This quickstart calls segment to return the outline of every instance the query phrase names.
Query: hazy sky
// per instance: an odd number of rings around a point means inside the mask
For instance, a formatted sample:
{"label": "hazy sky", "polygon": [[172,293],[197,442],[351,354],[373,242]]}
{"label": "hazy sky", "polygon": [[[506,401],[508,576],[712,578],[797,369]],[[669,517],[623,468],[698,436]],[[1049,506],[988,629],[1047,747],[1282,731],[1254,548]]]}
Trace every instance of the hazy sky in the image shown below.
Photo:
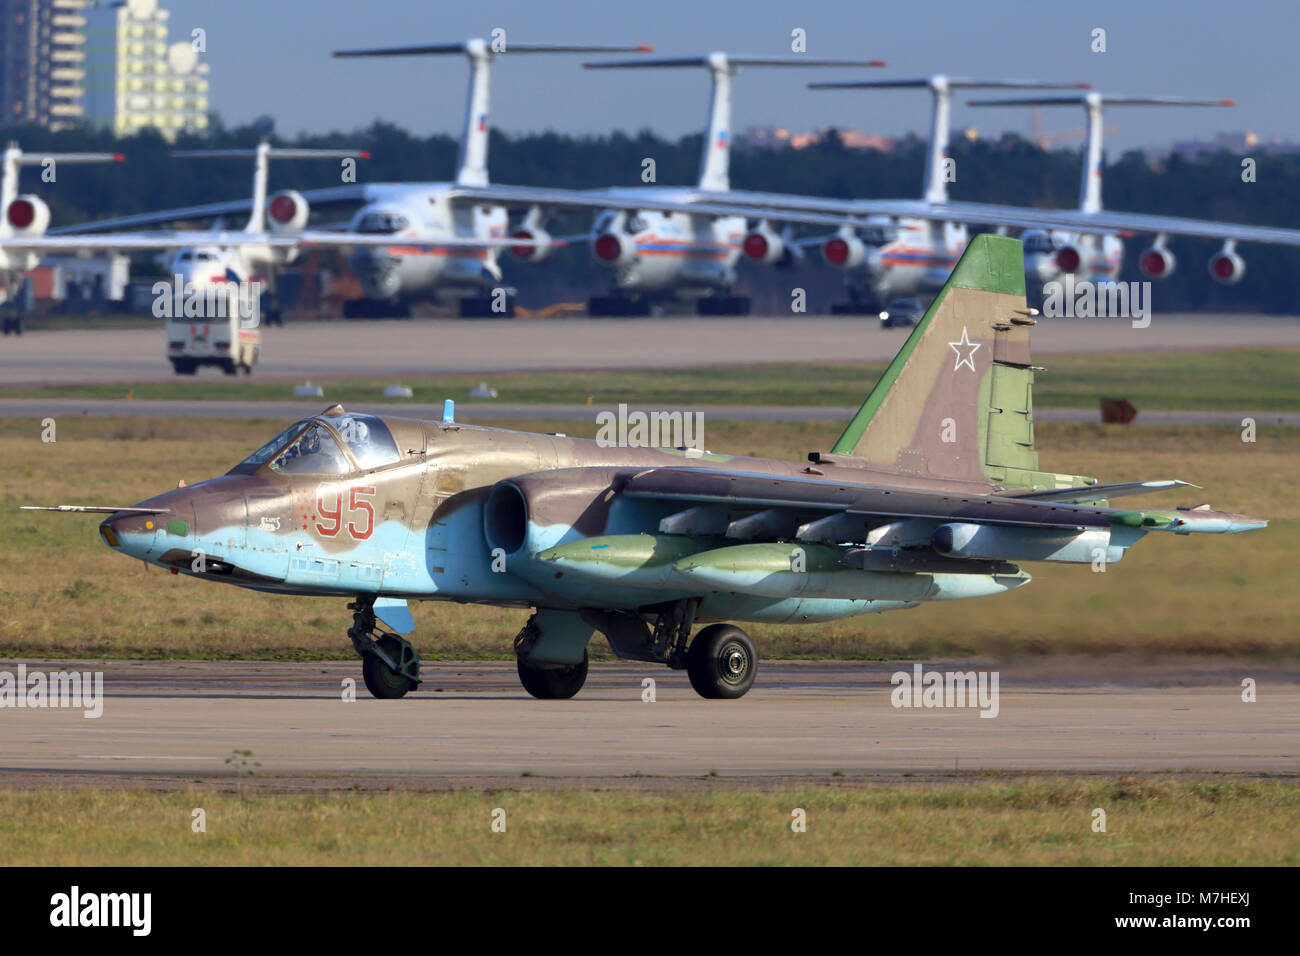
{"label": "hazy sky", "polygon": [[[1300,12],[1297,0],[1093,0],[1087,4],[1014,0],[802,0],[796,4],[750,0],[482,0],[162,0],[172,12],[172,40],[185,38],[193,26],[206,29],[214,106],[230,124],[270,113],[282,133],[356,128],[382,118],[422,133],[459,131],[468,72],[463,57],[335,61],[328,54],[338,48],[456,41],[503,27],[509,40],[652,44],[658,53],[789,53],[792,29],[805,29],[810,56],[882,58],[889,68],[862,71],[863,77],[939,73],[1088,81],[1101,92],[1227,97],[1238,101],[1234,110],[1118,108],[1106,114],[1112,147],[1155,146],[1223,131],[1253,130],[1265,139],[1300,139],[1300,113],[1295,106]],[[700,128],[709,90],[704,70],[598,73],[581,69],[581,55],[502,59],[493,74],[493,125],[508,132],[554,129],[578,134],[647,127],[671,137]],[[891,135],[924,128],[929,114],[925,92],[812,92],[803,87],[808,79],[854,78],[853,70],[750,70],[737,79],[734,128],[770,123],[803,130],[827,123]],[[954,129],[975,124],[984,134],[1031,128],[1028,110],[969,109],[962,94],[954,111]],[[1057,108],[1043,113],[1045,131],[1082,128],[1082,110]],[[1091,31],[1099,26],[1107,31],[1107,53],[1091,53]]]}

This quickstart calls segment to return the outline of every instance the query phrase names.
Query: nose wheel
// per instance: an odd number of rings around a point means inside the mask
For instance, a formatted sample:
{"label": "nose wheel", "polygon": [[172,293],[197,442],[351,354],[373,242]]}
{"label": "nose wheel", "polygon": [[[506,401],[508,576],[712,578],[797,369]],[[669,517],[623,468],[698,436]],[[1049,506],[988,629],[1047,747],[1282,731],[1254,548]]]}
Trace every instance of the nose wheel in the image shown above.
{"label": "nose wheel", "polygon": [[373,600],[365,599],[348,604],[349,609],[354,610],[354,623],[347,633],[354,647],[362,657],[362,669],[365,686],[374,697],[381,699],[396,699],[417,688],[420,682],[420,657],[410,642],[399,636],[378,629],[373,611]]}
{"label": "nose wheel", "polygon": [[734,699],[743,696],[753,684],[757,668],[757,653],[751,638],[740,628],[727,624],[713,624],[702,629],[692,641],[686,655],[686,670],[692,686],[699,695],[707,699]]}

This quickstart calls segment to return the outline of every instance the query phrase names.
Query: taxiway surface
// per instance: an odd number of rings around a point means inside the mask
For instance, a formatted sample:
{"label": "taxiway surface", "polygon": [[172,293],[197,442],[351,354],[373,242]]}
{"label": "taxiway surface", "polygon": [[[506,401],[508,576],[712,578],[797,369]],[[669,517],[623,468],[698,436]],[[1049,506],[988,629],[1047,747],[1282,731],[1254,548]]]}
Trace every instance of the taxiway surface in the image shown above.
{"label": "taxiway surface", "polygon": [[[265,330],[257,378],[301,381],[308,378],[415,376],[436,374],[665,367],[672,368],[787,362],[836,362],[892,359],[909,332],[906,328],[884,329],[867,317],[779,316],[775,317],[610,319],[301,321]],[[165,357],[165,335],[161,320],[156,328],[38,330],[0,341],[0,385],[24,385],[167,381],[176,378]],[[1294,317],[1200,314],[1157,314],[1144,329],[1122,319],[1042,319],[1033,332],[1035,354],[1300,346],[1300,319]],[[200,376],[223,378],[217,369],[203,369]]]}
{"label": "taxiway surface", "polygon": [[[1300,667],[1242,661],[1105,662],[1046,660],[999,666],[998,716],[984,719],[977,708],[902,709],[891,706],[892,673],[912,670],[911,662],[766,662],[751,693],[740,701],[703,701],[693,693],[683,673],[647,666],[593,663],[587,685],[573,701],[535,701],[520,690],[512,662],[426,662],[424,687],[400,701],[373,701],[359,685],[355,702],[344,701],[344,681],[360,677],[356,662],[297,663],[160,661],[27,662],[28,668],[104,671],[103,716],[88,720],[80,709],[0,709],[0,785],[119,784],[153,780],[202,781],[231,776],[225,760],[235,750],[252,750],[262,782],[293,781],[292,786],[446,785],[446,781],[529,781],[582,786],[595,779],[785,778],[841,774],[871,777],[982,771],[1296,773],[1300,768]],[[989,663],[939,662],[925,664],[926,670],[989,670]],[[1256,679],[1258,701],[1242,702],[1241,681]],[[654,703],[643,700],[646,677],[656,680]],[[15,671],[15,662],[0,662],[0,670]]]}

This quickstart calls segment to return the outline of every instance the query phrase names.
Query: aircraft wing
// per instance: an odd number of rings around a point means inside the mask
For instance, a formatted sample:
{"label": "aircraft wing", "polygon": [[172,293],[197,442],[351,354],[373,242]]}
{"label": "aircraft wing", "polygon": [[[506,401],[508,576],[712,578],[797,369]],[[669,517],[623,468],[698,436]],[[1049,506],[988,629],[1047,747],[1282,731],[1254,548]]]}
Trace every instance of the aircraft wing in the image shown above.
{"label": "aircraft wing", "polygon": [[955,221],[1065,229],[1094,234],[1108,231],[1165,234],[1224,240],[1233,240],[1295,246],[1300,244],[1300,230],[1280,227],[1225,223],[1168,216],[1102,210],[1094,213],[1086,213],[1076,210],[1043,210],[985,204],[952,202],[941,205],[932,205],[919,215],[923,218],[939,218]]}
{"label": "aircraft wing", "polygon": [[[251,198],[244,198],[96,221],[51,229],[47,235],[53,236],[111,232],[150,226],[159,226],[175,222],[240,215],[247,216],[251,210],[252,202]],[[306,191],[302,194],[313,207],[346,202],[365,202],[379,197],[383,184],[357,184]]]}
{"label": "aircraft wing", "polygon": [[724,193],[697,192],[693,201],[703,204],[722,204],[739,209],[754,207],[861,218],[869,216],[910,217],[939,221],[1025,228],[1064,229],[1090,234],[1148,233],[1300,246],[1300,229],[1227,223],[1177,217],[1106,210],[1090,213],[1073,210],[1054,210],[996,204],[961,202],[932,203],[924,200],[893,199],[851,200],[739,191]]}
{"label": "aircraft wing", "polygon": [[628,191],[578,190],[512,186],[489,185],[481,187],[455,186],[451,193],[453,199],[515,207],[538,206],[551,209],[592,210],[612,209],[681,212],[710,217],[736,216],[818,225],[839,226],[854,223],[853,212],[841,209],[846,201],[819,201],[829,212],[810,206],[805,208],[798,203],[779,205],[757,202],[732,202],[730,193],[697,193],[681,200],[650,194],[639,196]]}
{"label": "aircraft wing", "polygon": [[[1120,526],[1152,531],[1228,533],[1264,527],[1266,520],[1214,511],[1207,507],[1132,511],[1071,503],[1070,494],[1092,500],[1115,492],[1112,485],[1065,489],[1066,497],[1053,499],[1047,491],[1039,501],[1025,495],[1012,496],[961,492],[905,491],[863,483],[839,481],[813,476],[779,476],[706,468],[672,467],[646,470],[627,477],[619,492],[627,496],[729,508],[771,509],[878,519],[919,519],[1004,526],[1063,529],[1105,528]],[[1152,485],[1171,486],[1172,482],[1153,482]]]}
{"label": "aircraft wing", "polygon": [[102,235],[78,235],[0,238],[0,248],[38,253],[64,253],[158,250],[204,246],[235,246],[254,245],[278,248],[313,247],[400,246],[436,250],[440,248],[496,248],[516,246],[539,246],[545,244],[535,240],[507,237],[431,237],[364,234],[322,229],[288,233],[271,233],[236,231],[188,231],[121,233]]}

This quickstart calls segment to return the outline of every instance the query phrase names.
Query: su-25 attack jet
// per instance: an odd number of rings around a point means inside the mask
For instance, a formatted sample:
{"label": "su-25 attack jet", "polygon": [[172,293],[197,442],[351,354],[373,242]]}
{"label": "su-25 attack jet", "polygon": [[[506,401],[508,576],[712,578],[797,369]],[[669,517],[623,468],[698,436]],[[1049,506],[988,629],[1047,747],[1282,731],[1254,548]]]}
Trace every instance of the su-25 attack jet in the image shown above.
{"label": "su-25 attack jet", "polygon": [[1021,243],[1016,239],[983,234],[972,239],[951,277],[829,452],[814,452],[804,464],[673,449],[604,446],[594,441],[470,426],[348,413],[339,405],[289,427],[222,476],[164,493],[130,508],[63,506],[62,510],[106,512],[100,534],[114,550],[178,572],[276,594],[349,597],[354,620],[348,634],[362,658],[366,685],[376,697],[401,697],[420,683],[419,657],[405,636],[413,629],[408,600],[442,600],[536,609],[514,640],[521,683],[536,698],[571,698],[586,681],[589,639],[599,630],[619,657],[685,668],[693,686],[705,698],[740,698],[755,680],[756,650],[747,634],[729,621],[813,622],[1009,591],[1030,581],[1021,561],[1115,562],[1147,532],[1233,532],[1265,527],[1266,521],[1208,508],[1135,510],[1111,507],[1109,499],[1186,484],[1167,480],[1102,485],[1088,477],[1040,472],[1033,437],[1029,329]]}

